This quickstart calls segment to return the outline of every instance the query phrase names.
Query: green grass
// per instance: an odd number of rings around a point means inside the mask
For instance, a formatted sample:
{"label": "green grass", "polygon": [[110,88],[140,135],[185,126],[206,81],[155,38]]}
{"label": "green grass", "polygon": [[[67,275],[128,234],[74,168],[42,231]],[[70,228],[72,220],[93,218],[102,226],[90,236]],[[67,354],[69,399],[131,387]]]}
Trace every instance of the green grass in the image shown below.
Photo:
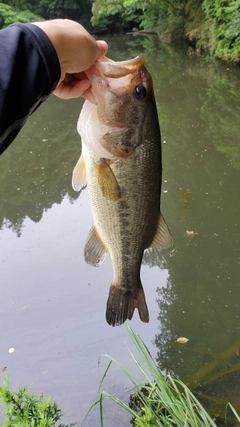
{"label": "green grass", "polygon": [[[183,427],[217,427],[217,425],[194,395],[182,381],[175,379],[170,375],[163,376],[160,371],[144,342],[133,331],[128,325],[127,329],[136,348],[141,358],[141,362],[137,359],[131,350],[129,351],[132,358],[141,375],[141,380],[134,375],[117,360],[108,355],[103,355],[110,359],[100,384],[100,388],[113,362],[121,369],[131,382],[133,386],[129,391],[131,393],[131,402],[129,406],[116,397],[105,391],[101,391],[99,398],[90,408],[86,416],[90,413],[95,406],[99,404],[100,420],[100,426],[104,427],[103,407],[104,399],[110,399],[129,413],[132,417],[132,425],[136,427],[166,427],[170,426]],[[238,421],[240,421],[240,417],[229,403],[227,406],[232,410]]]}
{"label": "green grass", "polygon": [[[132,419],[131,423],[135,427],[217,427],[217,425],[194,395],[183,382],[169,375],[163,376],[146,346],[139,336],[137,336],[129,326],[127,326],[128,332],[140,356],[141,362],[136,358],[133,352],[129,350],[132,359],[139,372],[141,379],[134,375],[117,360],[108,355],[103,355],[110,359],[100,384],[100,389],[113,362],[121,369],[132,384],[131,389],[127,391],[131,393],[129,406],[116,397],[105,391],[101,391],[99,398],[91,407],[86,416],[87,416],[96,405],[99,405],[100,423],[100,427],[104,427],[103,405],[106,398],[110,399],[124,410],[128,412]],[[17,391],[11,391],[8,377],[4,375],[4,382],[3,387],[0,387],[0,402],[4,404],[3,414],[5,415],[5,420],[1,427],[73,427],[77,423],[72,423],[68,425],[62,424],[55,425],[59,421],[63,414],[57,403],[52,401],[52,398],[47,398],[41,394],[31,394],[29,391],[29,386],[20,387]],[[226,419],[228,407],[232,412],[239,423],[240,417],[230,403],[226,407]]]}
{"label": "green grass", "polygon": [[[21,387],[16,391],[10,391],[10,382],[8,377],[4,375],[4,382],[3,387],[0,387],[0,402],[4,404],[3,414],[5,415],[5,420],[1,427],[54,427],[63,415],[63,413],[56,402],[52,402],[52,398],[47,398],[41,394],[31,394],[29,391],[30,386],[25,386]],[[59,424],[58,427],[72,427],[76,425],[76,423],[72,423],[68,425]]]}

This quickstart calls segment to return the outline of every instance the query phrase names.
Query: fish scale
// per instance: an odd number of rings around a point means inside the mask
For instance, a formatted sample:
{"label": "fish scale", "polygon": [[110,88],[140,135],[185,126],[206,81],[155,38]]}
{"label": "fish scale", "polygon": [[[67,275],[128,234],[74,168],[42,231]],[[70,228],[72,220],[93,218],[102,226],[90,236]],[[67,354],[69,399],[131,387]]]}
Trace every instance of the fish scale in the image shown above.
{"label": "fish scale", "polygon": [[[99,101],[97,106],[90,105],[89,101],[85,102],[79,120],[78,126],[82,139],[82,155],[73,172],[73,187],[78,189],[87,183],[94,223],[85,246],[85,261],[97,267],[103,262],[109,251],[113,267],[113,279],[110,289],[106,312],[106,321],[113,326],[122,324],[126,319],[131,319],[136,307],[143,322],[149,322],[149,314],[140,277],[142,258],[144,250],[149,247],[165,248],[171,245],[172,237],[160,211],[161,179],[162,172],[161,159],[161,139],[158,118],[151,77],[143,65],[144,60],[135,58],[130,64],[131,76],[127,67],[124,72],[121,62],[114,62],[95,64],[97,68],[97,77],[89,74],[94,95]],[[117,78],[113,81],[113,75],[118,76],[118,69],[122,86],[124,73],[126,73],[126,85],[119,89]],[[106,73],[111,74],[110,82]],[[134,93],[137,86],[137,97]]]}
{"label": "fish scale", "polygon": [[[109,200],[104,197],[98,183],[98,179],[95,167],[95,157],[91,150],[86,151],[85,156],[88,180],[88,187],[94,220],[94,224],[98,232],[100,238],[103,244],[109,251],[113,267],[114,276],[112,285],[132,292],[136,289],[140,289],[143,292],[140,280],[140,269],[144,250],[151,245],[155,234],[160,213],[160,206],[161,154],[160,145],[153,140],[139,146],[129,158],[112,162],[110,166],[120,187],[121,194],[121,198],[116,201]],[[142,320],[148,322],[147,308],[145,314]]]}

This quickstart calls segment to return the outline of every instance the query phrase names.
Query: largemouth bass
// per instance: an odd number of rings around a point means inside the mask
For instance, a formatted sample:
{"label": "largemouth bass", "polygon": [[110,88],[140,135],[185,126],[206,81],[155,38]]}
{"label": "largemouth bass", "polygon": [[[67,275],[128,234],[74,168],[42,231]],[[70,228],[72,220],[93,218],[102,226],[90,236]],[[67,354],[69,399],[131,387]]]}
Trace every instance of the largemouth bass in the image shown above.
{"label": "largemouth bass", "polygon": [[82,154],[73,172],[73,188],[78,191],[87,185],[94,219],[94,223],[85,246],[84,254],[86,262],[94,266],[100,266],[109,251],[113,267],[114,275],[110,288],[106,311],[106,321],[113,326],[122,324],[126,319],[131,319],[135,308],[138,308],[140,319],[144,322],[149,322],[149,315],[144,293],[140,278],[140,270],[144,250],[149,247],[168,248],[172,243],[172,237],[160,211],[161,177],[162,173],[161,158],[161,141],[159,124],[151,76],[144,66],[145,61],[141,56],[128,61],[116,62],[106,59],[97,63],[86,73],[92,84],[92,92],[98,105],[85,101],[79,119],[77,127],[82,139]]}

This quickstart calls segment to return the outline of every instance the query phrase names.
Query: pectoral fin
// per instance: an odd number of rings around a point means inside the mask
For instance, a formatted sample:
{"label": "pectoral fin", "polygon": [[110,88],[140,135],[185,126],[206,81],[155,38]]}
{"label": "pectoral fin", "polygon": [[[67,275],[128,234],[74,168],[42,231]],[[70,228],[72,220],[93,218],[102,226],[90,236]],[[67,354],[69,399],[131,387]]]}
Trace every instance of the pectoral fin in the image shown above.
{"label": "pectoral fin", "polygon": [[107,248],[105,247],[100,238],[95,227],[93,226],[90,231],[88,237],[84,250],[84,255],[85,261],[89,264],[97,267],[102,264],[108,252]]}
{"label": "pectoral fin", "polygon": [[103,159],[99,159],[101,160],[97,163],[95,163],[96,173],[97,171],[98,183],[104,197],[110,200],[118,200],[121,196],[121,191],[115,176],[111,168],[107,162]]}
{"label": "pectoral fin", "polygon": [[152,247],[164,249],[165,249],[171,246],[173,242],[173,239],[168,227],[161,213],[160,215],[157,230],[151,245],[149,246]]}
{"label": "pectoral fin", "polygon": [[75,191],[79,191],[87,185],[87,181],[86,168],[84,159],[83,155],[81,155],[73,171],[72,182],[72,186]]}

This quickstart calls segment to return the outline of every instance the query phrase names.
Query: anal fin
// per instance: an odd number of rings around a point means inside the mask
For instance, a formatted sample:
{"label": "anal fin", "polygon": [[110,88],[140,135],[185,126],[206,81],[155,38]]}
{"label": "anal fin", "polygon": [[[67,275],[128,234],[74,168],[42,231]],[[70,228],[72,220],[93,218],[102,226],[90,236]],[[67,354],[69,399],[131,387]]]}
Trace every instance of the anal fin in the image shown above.
{"label": "anal fin", "polygon": [[165,249],[169,247],[173,244],[173,239],[169,229],[161,213],[160,216],[156,232],[153,240],[150,246],[150,247],[154,248],[158,248]]}

